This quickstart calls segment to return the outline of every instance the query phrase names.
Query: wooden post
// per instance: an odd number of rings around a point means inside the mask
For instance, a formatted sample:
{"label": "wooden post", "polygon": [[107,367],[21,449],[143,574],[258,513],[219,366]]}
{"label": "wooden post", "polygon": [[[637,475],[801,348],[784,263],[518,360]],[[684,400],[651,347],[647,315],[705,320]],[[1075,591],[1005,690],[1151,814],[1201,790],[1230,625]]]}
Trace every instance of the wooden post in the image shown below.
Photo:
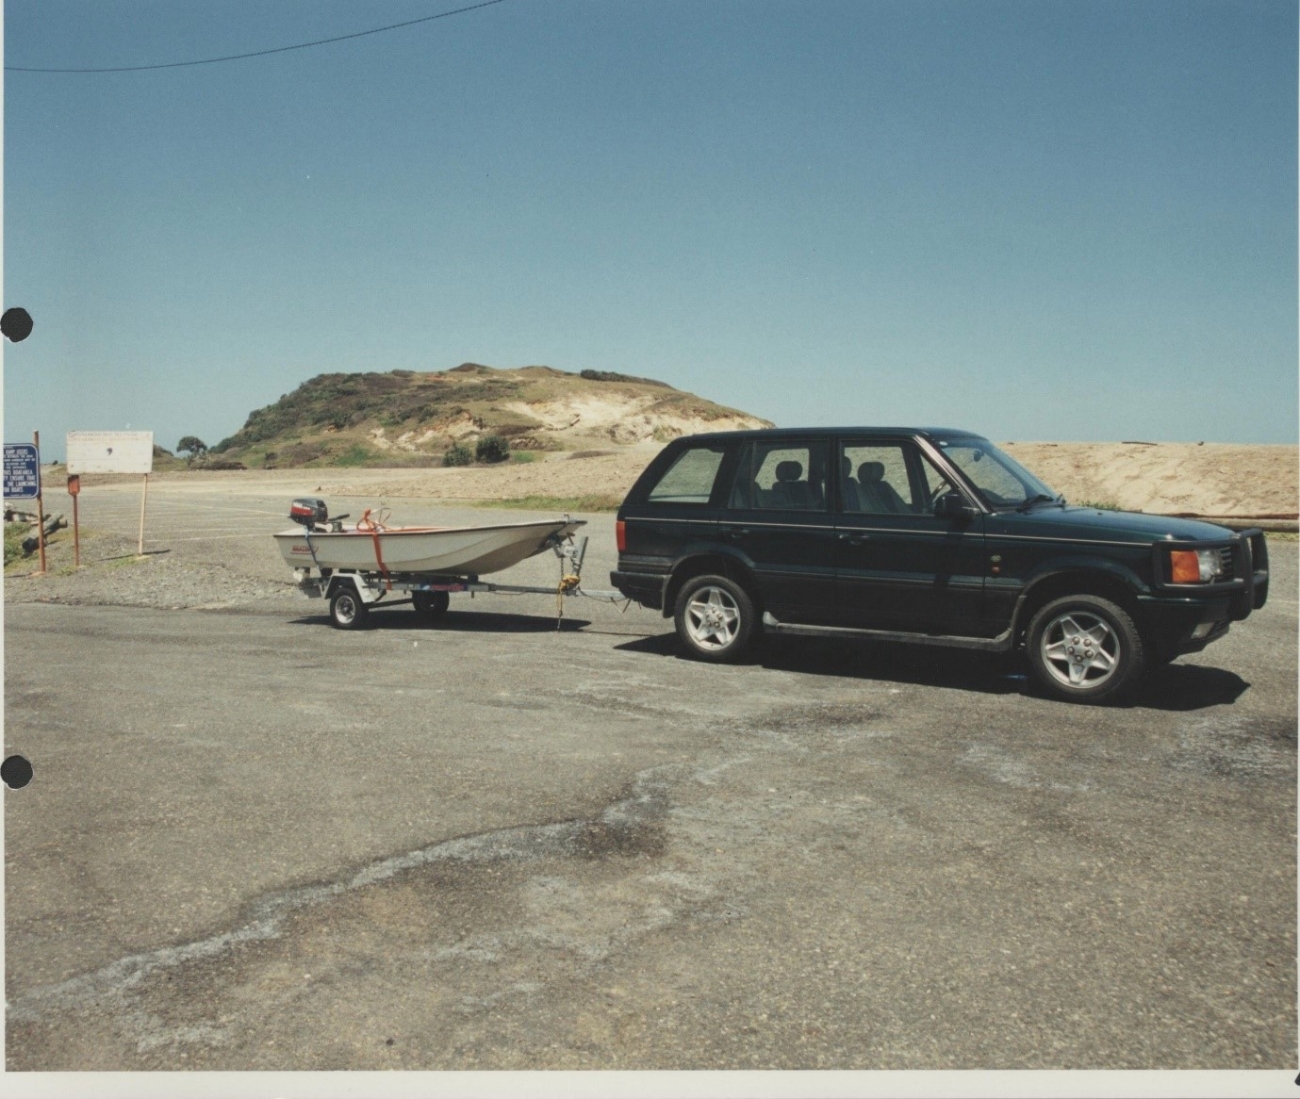
{"label": "wooden post", "polygon": [[74,474],[67,477],[67,489],[72,498],[74,517],[74,568],[79,569],[79,533],[78,500],[80,485],[79,475]]}
{"label": "wooden post", "polygon": [[145,511],[147,498],[148,480],[148,474],[146,473],[143,479],[143,486],[141,506],[138,548],[138,555],[143,557],[144,551],[144,533]]}
{"label": "wooden post", "polygon": [[46,571],[46,555],[44,525],[43,498],[40,483],[40,455],[39,432],[35,430],[33,434],[37,457],[37,467],[38,489],[37,501],[38,505],[38,537],[40,556],[40,575],[44,575]]}

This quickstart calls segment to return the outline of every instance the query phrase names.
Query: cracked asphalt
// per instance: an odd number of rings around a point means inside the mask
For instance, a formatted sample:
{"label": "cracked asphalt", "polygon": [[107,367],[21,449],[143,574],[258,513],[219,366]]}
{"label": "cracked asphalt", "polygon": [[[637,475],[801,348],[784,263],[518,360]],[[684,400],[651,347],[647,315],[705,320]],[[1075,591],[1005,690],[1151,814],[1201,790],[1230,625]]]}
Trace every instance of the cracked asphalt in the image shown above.
{"label": "cracked asphalt", "polygon": [[[656,613],[570,599],[558,632],[551,597],[455,597],[444,625],[423,627],[406,608],[372,616],[373,629],[351,634],[329,629],[320,604],[272,589],[277,558],[243,567],[257,601],[192,596],[222,610],[160,609],[118,568],[111,607],[62,586],[9,585],[5,622],[6,748],[34,762],[33,784],[5,794],[7,1065],[9,1069],[783,1069],[946,1068],[1284,1069],[1296,1067],[1296,543],[1275,542],[1271,603],[1207,651],[1169,666],[1125,709],[1072,708],[1028,693],[1016,662],[954,653],[790,640],[735,668],[687,661]],[[604,586],[612,555],[612,519],[592,516],[587,585]]]}

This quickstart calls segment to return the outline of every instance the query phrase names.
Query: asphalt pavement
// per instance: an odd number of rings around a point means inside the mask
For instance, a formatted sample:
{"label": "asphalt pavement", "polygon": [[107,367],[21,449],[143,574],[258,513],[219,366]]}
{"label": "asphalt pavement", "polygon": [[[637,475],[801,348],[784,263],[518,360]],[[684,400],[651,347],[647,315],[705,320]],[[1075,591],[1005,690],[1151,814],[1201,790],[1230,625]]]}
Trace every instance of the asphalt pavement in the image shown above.
{"label": "asphalt pavement", "polygon": [[[372,616],[373,629],[341,633],[292,588],[266,533],[286,526],[287,495],[151,493],[152,559],[103,569],[122,582],[110,607],[79,576],[7,584],[5,750],[33,761],[33,783],[5,793],[7,1062],[10,1069],[836,1069],[899,1068],[1296,1069],[1296,542],[1274,542],[1271,602],[1222,641],[1163,670],[1128,707],[1099,709],[1056,704],[1029,691],[1015,659],[807,640],[766,647],[740,667],[714,667],[686,659],[657,613],[570,598],[558,629],[553,596],[456,596],[443,623],[427,627],[405,607]],[[251,587],[203,599],[204,579],[170,603],[145,598],[167,557],[170,580],[221,570]],[[87,504],[82,521],[126,538],[139,497],[124,488]],[[604,588],[613,556],[611,516],[591,516],[586,585]],[[392,502],[398,521],[450,523],[497,513]],[[558,563],[540,557],[502,579],[527,584],[553,580]]]}

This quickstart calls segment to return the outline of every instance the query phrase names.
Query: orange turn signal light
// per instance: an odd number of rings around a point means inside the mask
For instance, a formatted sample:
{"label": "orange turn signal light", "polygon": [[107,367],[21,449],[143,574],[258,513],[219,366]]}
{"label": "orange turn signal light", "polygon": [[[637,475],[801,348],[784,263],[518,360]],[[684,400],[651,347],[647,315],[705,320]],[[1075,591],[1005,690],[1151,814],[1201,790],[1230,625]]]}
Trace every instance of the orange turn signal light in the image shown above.
{"label": "orange turn signal light", "polygon": [[616,520],[616,544],[618,552],[622,553],[626,551],[626,529],[625,522],[621,520]]}
{"label": "orange turn signal light", "polygon": [[1198,556],[1195,551],[1175,550],[1170,552],[1171,574],[1171,583],[1200,583],[1200,570]]}

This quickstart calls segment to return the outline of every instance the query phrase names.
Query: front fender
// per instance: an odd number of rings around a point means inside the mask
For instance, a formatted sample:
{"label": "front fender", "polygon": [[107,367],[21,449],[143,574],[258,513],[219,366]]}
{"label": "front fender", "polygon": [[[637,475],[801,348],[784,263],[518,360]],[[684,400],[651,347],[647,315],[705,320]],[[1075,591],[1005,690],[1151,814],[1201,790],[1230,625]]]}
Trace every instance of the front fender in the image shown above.
{"label": "front fender", "polygon": [[1151,592],[1150,585],[1133,569],[1119,562],[1084,554],[1073,554],[1050,559],[1039,564],[1029,575],[1015,603],[1010,624],[1013,638],[1026,627],[1026,611],[1040,602],[1039,596],[1046,595],[1047,599],[1077,591],[1100,590],[1098,594],[1115,593],[1116,588],[1132,600]]}
{"label": "front fender", "polygon": [[1047,560],[1036,566],[1026,578],[1023,594],[1027,596],[1033,589],[1045,581],[1071,574],[1101,574],[1114,581],[1119,581],[1133,596],[1151,592],[1151,586],[1134,569],[1116,561],[1087,554],[1073,554]]}

